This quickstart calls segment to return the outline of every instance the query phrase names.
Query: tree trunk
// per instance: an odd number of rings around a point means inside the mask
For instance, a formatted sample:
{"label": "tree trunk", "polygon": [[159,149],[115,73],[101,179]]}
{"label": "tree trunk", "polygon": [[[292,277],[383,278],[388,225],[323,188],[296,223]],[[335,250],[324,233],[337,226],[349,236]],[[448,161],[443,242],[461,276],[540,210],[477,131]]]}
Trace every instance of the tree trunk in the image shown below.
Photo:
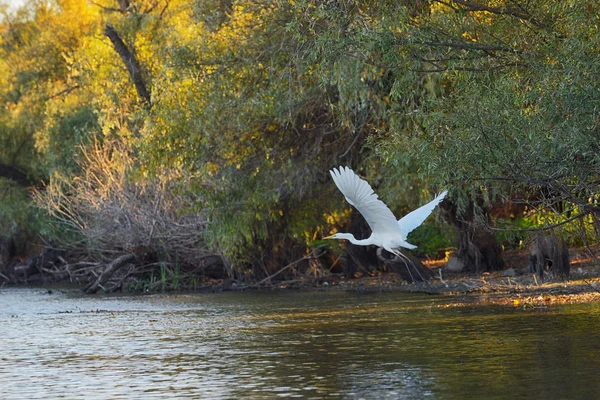
{"label": "tree trunk", "polygon": [[466,268],[462,271],[480,273],[485,272],[498,271],[503,269],[505,264],[502,255],[502,247],[497,243],[495,233],[482,226],[472,225],[467,227],[463,226],[461,227],[459,248],[456,255]]}
{"label": "tree trunk", "polygon": [[12,260],[15,255],[15,246],[13,238],[11,237],[0,236],[0,278],[6,282],[10,281],[9,275],[10,275],[8,268]]}
{"label": "tree trunk", "polygon": [[568,279],[570,274],[570,265],[568,249],[563,238],[558,239],[553,231],[550,236],[543,234],[538,235],[532,242],[530,246],[529,263],[529,271],[538,275],[543,280],[546,274],[562,279]]}
{"label": "tree trunk", "polygon": [[4,164],[0,164],[0,177],[6,178],[11,180],[21,186],[33,186],[34,182],[28,177],[27,173],[13,166]]}
{"label": "tree trunk", "polygon": [[120,12],[123,14],[125,14],[128,12],[130,8],[130,4],[129,0],[118,0]]}
{"label": "tree trunk", "polygon": [[497,271],[503,269],[505,264],[502,255],[502,247],[497,243],[495,232],[489,229],[489,215],[484,209],[484,221],[480,222],[475,222],[475,206],[472,201],[469,204],[466,214],[460,218],[457,214],[456,205],[447,200],[439,204],[446,219],[456,227],[460,233],[459,243],[457,252],[455,256],[464,267],[463,271],[468,272],[477,273]]}
{"label": "tree trunk", "polygon": [[142,75],[142,69],[134,54],[130,51],[121,38],[119,34],[113,26],[108,23],[105,27],[104,33],[111,41],[116,51],[119,55],[126,66],[132,80],[136,88],[138,95],[146,104],[147,108],[151,108],[151,97],[144,79]]}

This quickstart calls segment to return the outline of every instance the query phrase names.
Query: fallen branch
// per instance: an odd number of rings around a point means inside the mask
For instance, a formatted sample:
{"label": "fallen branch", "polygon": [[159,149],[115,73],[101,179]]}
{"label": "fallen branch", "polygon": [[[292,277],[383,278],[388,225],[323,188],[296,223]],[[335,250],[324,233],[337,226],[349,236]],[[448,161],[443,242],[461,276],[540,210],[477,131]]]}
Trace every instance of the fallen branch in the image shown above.
{"label": "fallen branch", "polygon": [[131,265],[128,270],[112,287],[105,289],[106,294],[107,293],[113,293],[119,290],[122,290],[123,285],[126,280],[130,277],[135,270],[135,266]]}
{"label": "fallen branch", "polygon": [[85,293],[89,294],[93,294],[97,292],[100,287],[109,280],[112,275],[120,268],[135,259],[135,254],[125,254],[112,261],[100,275],[97,280],[85,289]]}
{"label": "fallen branch", "polygon": [[309,253],[303,257],[289,264],[282,268],[278,271],[273,274],[268,276],[256,284],[249,287],[259,287],[264,283],[271,280],[274,277],[280,274],[290,268],[303,261],[311,259],[318,258],[322,253],[315,255],[317,251],[322,250],[325,246],[319,246]]}

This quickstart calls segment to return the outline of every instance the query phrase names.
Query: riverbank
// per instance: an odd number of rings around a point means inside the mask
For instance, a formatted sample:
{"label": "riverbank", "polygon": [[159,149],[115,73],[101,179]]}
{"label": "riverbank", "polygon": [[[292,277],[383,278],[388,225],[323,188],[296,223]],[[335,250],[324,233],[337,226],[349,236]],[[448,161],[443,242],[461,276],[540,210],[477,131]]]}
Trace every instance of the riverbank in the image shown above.
{"label": "riverbank", "polygon": [[[477,277],[468,275],[456,274],[442,280],[434,278],[429,285],[423,284],[409,284],[399,280],[392,274],[386,274],[376,277],[363,278],[347,281],[341,281],[331,286],[325,284],[325,290],[349,290],[364,293],[369,293],[395,291],[421,293],[443,296],[454,297],[456,301],[442,306],[446,307],[465,306],[476,304],[487,305],[499,305],[515,307],[531,307],[536,308],[559,304],[568,304],[594,302],[600,301],[600,275],[591,276],[585,272],[565,281],[554,281],[540,282],[535,276],[530,274],[521,276],[505,276],[500,272],[491,274],[487,273]],[[288,288],[285,282],[280,288]]]}
{"label": "riverbank", "polygon": [[[112,283],[102,277],[112,275],[111,266],[126,265],[131,255],[122,256],[105,266],[98,263],[79,263],[78,269],[68,268],[52,270],[44,269],[50,280],[19,281],[17,286],[41,285],[79,284],[86,293],[133,292],[153,293],[158,292],[204,292],[268,290],[347,291],[362,293],[393,292],[411,292],[454,297],[449,306],[463,306],[476,304],[539,308],[557,304],[583,303],[600,301],[600,264],[581,250],[573,249],[571,253],[571,274],[568,280],[541,279],[527,271],[528,253],[509,250],[504,256],[508,269],[494,273],[472,274],[449,272],[446,267],[446,260],[430,260],[422,262],[434,273],[428,284],[411,284],[404,280],[399,272],[388,272],[377,270],[360,272],[349,278],[340,273],[317,271],[313,274],[297,274],[295,279],[280,281],[265,279],[257,283],[244,283],[230,279],[199,276],[191,272],[187,274],[167,266],[161,266],[159,275],[152,271],[144,276],[134,277],[127,268],[123,267]],[[62,279],[55,279],[62,274]]]}
{"label": "riverbank", "polygon": [[527,272],[527,254],[520,252],[510,252],[505,257],[508,268],[502,271],[477,275],[458,273],[449,273],[445,271],[446,264],[444,260],[424,262],[434,273],[434,277],[426,284],[410,284],[402,279],[397,273],[377,273],[372,276],[364,276],[348,280],[342,276],[329,276],[315,279],[280,282],[269,289],[337,290],[354,291],[361,293],[394,292],[411,292],[454,297],[456,301],[444,305],[444,307],[457,307],[478,304],[530,308],[541,308],[553,305],[595,302],[600,301],[600,266],[595,259],[589,258],[583,251],[572,251],[574,255],[571,260],[571,277],[567,280],[547,279],[543,281],[535,275]]}

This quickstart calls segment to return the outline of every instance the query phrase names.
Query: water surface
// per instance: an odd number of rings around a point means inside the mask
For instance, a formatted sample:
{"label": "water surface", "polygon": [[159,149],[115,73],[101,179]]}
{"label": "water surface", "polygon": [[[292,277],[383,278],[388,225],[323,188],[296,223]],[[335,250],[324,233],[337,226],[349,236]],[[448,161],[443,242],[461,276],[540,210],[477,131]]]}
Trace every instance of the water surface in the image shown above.
{"label": "water surface", "polygon": [[452,298],[401,293],[362,294],[338,292],[221,293],[212,295],[84,296],[75,291],[49,293],[42,289],[1,289],[0,294],[0,399],[202,398],[207,399],[296,397],[301,398],[431,399],[504,398],[585,399],[596,398],[600,392],[598,365],[600,358],[600,304],[564,306],[539,310],[492,307],[444,307]]}

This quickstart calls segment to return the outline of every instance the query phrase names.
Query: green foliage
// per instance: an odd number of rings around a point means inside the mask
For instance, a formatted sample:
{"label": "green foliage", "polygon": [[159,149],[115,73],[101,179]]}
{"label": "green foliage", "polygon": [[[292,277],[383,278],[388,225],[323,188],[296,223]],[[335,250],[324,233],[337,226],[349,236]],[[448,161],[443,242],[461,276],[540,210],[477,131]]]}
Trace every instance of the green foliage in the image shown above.
{"label": "green foliage", "polygon": [[38,232],[41,227],[40,221],[37,219],[36,210],[27,199],[28,194],[26,190],[5,180],[0,181],[0,227],[3,236],[11,236],[23,231],[29,234]]}
{"label": "green foliage", "polygon": [[[355,1],[236,1],[210,0],[135,1],[122,11],[117,0],[28,2],[19,13],[2,16],[0,47],[0,143],[6,151],[0,156],[1,163],[18,166],[39,181],[65,180],[66,184],[51,194],[81,211],[99,226],[109,226],[105,215],[138,216],[136,235],[164,250],[167,245],[154,237],[153,204],[164,204],[165,221],[203,220],[193,242],[239,266],[260,261],[275,269],[302,253],[333,228],[348,225],[347,207],[326,172],[337,165],[348,165],[363,173],[398,216],[432,198],[433,191],[448,187],[459,216],[474,208],[483,213],[497,203],[521,198],[556,219],[527,220],[527,227],[559,223],[575,212],[585,213],[585,238],[595,237],[590,228],[597,203],[600,144],[598,105],[600,64],[596,62],[600,36],[595,20],[599,5],[592,1],[551,2],[534,0],[515,9],[512,2],[483,0],[476,2]],[[103,30],[109,22],[141,65],[140,73],[152,96],[151,108],[138,97],[131,74]],[[432,224],[415,231],[413,239],[426,254],[449,246],[447,228]],[[1,214],[9,226],[26,224],[16,207]],[[85,159],[98,144],[107,157]],[[105,188],[114,189],[115,196],[105,196]],[[121,176],[116,185],[109,177]]]}
{"label": "green foliage", "polygon": [[426,223],[421,226],[409,234],[408,242],[418,245],[418,247],[414,252],[421,257],[426,255],[434,259],[440,256],[443,258],[444,254],[438,254],[442,251],[452,248],[455,242],[454,240],[455,232],[447,225],[436,224],[430,223]]}
{"label": "green foliage", "polygon": [[597,232],[596,223],[593,217],[589,215],[577,219],[571,223],[567,223],[569,219],[582,211],[578,210],[573,210],[568,213],[533,213],[522,218],[518,218],[511,220],[498,219],[495,224],[499,227],[497,238],[506,248],[521,249],[525,249],[533,239],[539,235],[539,230],[552,226],[558,226],[554,230],[566,243],[570,247],[582,247],[597,241]]}
{"label": "green foliage", "polygon": [[[533,29],[527,24],[514,24],[515,17],[474,12],[461,13],[443,7],[435,13],[436,28],[421,24],[416,41],[444,43],[452,42],[454,46],[437,46],[429,49],[429,59],[435,59],[441,86],[447,88],[444,96],[424,95],[422,106],[414,110],[415,128],[408,131],[395,124],[390,127],[396,129],[398,145],[382,148],[387,155],[400,146],[412,156],[412,160],[422,171],[439,180],[455,183],[463,181],[492,185],[502,192],[507,190],[503,180],[507,178],[530,189],[539,183],[538,187],[548,183],[549,176],[586,178],[584,169],[594,168],[599,159],[589,151],[597,147],[596,136],[590,131],[594,129],[596,115],[592,92],[597,91],[597,81],[591,81],[595,66],[590,63],[590,51],[599,38],[597,30],[587,29],[591,18],[589,2],[563,3],[556,7],[540,1],[528,11],[540,17],[544,29]],[[481,46],[496,46],[498,53],[481,53]],[[421,62],[424,71],[435,69],[431,65]],[[584,163],[576,162],[579,157],[586,158]],[[442,38],[441,32],[455,41]],[[570,24],[566,30],[563,24]]]}
{"label": "green foliage", "polygon": [[[82,162],[81,150],[87,147],[90,142],[99,137],[100,129],[97,118],[93,110],[89,107],[82,107],[73,111],[73,113],[62,118],[53,126],[48,129],[48,137],[44,145],[45,158],[50,170],[54,170],[67,175],[77,172],[78,167]],[[40,147],[42,146],[40,138],[38,141]]]}

